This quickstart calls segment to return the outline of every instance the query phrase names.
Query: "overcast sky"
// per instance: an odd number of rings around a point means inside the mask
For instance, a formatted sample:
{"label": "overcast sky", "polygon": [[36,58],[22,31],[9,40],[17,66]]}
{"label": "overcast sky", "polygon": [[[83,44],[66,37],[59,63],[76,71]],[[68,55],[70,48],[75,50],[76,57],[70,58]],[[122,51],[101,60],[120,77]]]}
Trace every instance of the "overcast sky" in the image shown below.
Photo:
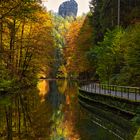
{"label": "overcast sky", "polygon": [[[78,15],[81,15],[83,13],[87,13],[89,10],[89,1],[91,0],[75,0],[78,4]],[[48,2],[44,2],[44,4],[47,8],[49,10],[53,10],[54,12],[58,12],[59,5],[63,2],[68,0],[48,0]]]}

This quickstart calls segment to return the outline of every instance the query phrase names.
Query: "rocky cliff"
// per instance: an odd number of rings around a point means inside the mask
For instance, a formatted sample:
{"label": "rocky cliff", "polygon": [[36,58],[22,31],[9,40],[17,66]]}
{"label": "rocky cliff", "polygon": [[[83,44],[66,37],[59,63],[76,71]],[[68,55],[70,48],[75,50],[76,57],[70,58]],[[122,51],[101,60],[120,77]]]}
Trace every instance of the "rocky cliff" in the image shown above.
{"label": "rocky cliff", "polygon": [[59,7],[59,12],[58,10],[59,15],[60,15],[65,18],[67,16],[71,16],[76,17],[77,16],[78,6],[77,2],[74,0],[68,0],[70,1],[63,2]]}

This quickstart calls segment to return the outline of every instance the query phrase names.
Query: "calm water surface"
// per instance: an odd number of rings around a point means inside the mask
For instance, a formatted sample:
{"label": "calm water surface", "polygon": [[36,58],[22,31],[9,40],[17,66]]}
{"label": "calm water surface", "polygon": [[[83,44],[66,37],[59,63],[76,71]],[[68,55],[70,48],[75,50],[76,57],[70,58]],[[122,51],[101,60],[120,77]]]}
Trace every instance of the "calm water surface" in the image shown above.
{"label": "calm water surface", "polygon": [[[77,95],[78,93],[78,88],[76,82],[69,82],[65,80],[57,80],[59,81],[51,80],[39,80],[37,88],[27,89],[22,90],[18,92],[11,96],[0,99],[0,140],[121,140],[121,138],[114,133],[112,133],[112,129],[108,129],[102,125],[106,122],[100,120],[93,114],[89,112],[89,111],[85,109],[79,104]],[[115,126],[110,125],[111,128]]]}

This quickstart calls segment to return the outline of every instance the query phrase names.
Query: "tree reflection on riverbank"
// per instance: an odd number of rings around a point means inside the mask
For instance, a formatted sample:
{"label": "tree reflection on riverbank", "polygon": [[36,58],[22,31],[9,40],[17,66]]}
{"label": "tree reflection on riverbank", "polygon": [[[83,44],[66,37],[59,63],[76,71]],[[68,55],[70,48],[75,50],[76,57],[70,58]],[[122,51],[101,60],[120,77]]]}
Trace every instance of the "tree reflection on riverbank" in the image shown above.
{"label": "tree reflection on riverbank", "polygon": [[98,126],[93,123],[92,119],[96,119],[93,114],[91,114],[80,106],[78,102],[78,87],[76,82],[70,82],[66,80],[39,80],[37,88],[36,87],[29,89],[24,89],[17,91],[12,95],[7,97],[0,98],[0,140],[94,140],[119,140],[119,138],[115,136],[108,131]]}
{"label": "tree reflection on riverbank", "polygon": [[[35,89],[29,89],[18,91],[13,95],[5,98],[1,99],[0,104],[0,138],[4,140],[5,139],[11,140],[14,139],[18,140],[27,139],[44,139],[44,140],[66,138],[74,139],[72,140],[78,139],[78,134],[74,134],[73,129],[73,125],[74,121],[72,121],[73,112],[70,111],[71,106],[70,101],[75,95],[76,90],[77,92],[76,85],[77,84],[73,84],[72,87],[66,87],[71,85],[68,85],[67,81],[54,81],[40,80],[38,84],[38,89],[34,88]],[[57,85],[59,85],[59,88],[57,88]]]}

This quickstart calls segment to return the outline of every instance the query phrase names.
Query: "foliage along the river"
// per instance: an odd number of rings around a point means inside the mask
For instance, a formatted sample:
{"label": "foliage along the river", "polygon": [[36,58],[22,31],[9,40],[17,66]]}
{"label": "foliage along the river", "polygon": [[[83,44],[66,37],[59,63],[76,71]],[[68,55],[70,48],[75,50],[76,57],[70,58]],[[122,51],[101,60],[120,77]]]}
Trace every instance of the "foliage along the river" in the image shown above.
{"label": "foliage along the river", "polygon": [[92,0],[90,4],[91,4],[91,11],[93,15],[93,23],[92,28],[94,28],[93,35],[94,33],[94,38],[93,40],[94,44],[93,46],[88,53],[88,57],[90,61],[90,65],[91,64],[95,67],[96,71],[93,75],[93,79],[105,83],[124,85],[139,86],[140,76],[139,74],[140,70],[139,66],[140,64],[140,51],[139,53],[140,47],[140,41],[139,43],[140,33],[139,31],[140,27],[140,20],[139,13],[140,5],[140,1],[136,0],[132,1],[133,0],[125,0],[121,1],[120,6],[120,20],[118,17],[118,12],[119,8],[118,5],[118,1],[98,0],[100,1]]}
{"label": "foliage along the river", "polygon": [[[129,1],[125,0],[120,2],[120,19],[118,19],[118,1],[98,0],[100,1],[92,0],[90,4],[91,8],[91,12],[85,17],[78,18],[72,22],[69,28],[65,33],[66,34],[65,39],[65,44],[63,50],[63,57],[64,55],[63,65],[61,65],[59,70],[63,73],[64,77],[78,77],[83,79],[88,78],[105,83],[124,85],[128,85],[139,86],[139,54],[139,48],[140,44],[138,40],[139,36],[139,30],[138,32],[140,18],[139,15],[139,1],[135,0],[134,3],[130,0]],[[131,80],[133,76],[136,80]]]}
{"label": "foliage along the river", "polygon": [[67,75],[66,69],[64,65],[65,61],[64,63],[64,58],[63,51],[66,45],[66,39],[65,35],[68,31],[71,23],[73,22],[74,18],[72,17],[68,17],[64,18],[60,16],[53,13],[52,12],[53,22],[53,33],[55,45],[56,50],[55,51],[54,57],[55,61],[54,60],[53,70],[51,74],[52,77],[56,77],[58,78],[65,77],[66,79]]}
{"label": "foliage along the river", "polygon": [[30,80],[32,80],[33,81],[39,71],[44,71],[44,73],[49,73],[50,67],[53,62],[54,44],[52,33],[53,26],[51,16],[41,5],[39,1],[21,0],[11,0],[9,1],[0,1],[1,8],[0,27],[0,78],[1,76],[0,83],[0,90],[4,90],[5,87],[10,86],[17,81],[24,81],[24,84],[30,84]]}
{"label": "foliage along the river", "polygon": [[81,75],[79,74],[86,72],[86,71],[90,71],[92,69],[89,62],[87,58],[87,54],[86,54],[92,46],[93,45],[92,40],[93,29],[92,26],[92,16],[93,15],[89,14],[85,17],[86,16],[83,16],[76,20],[72,23],[69,30],[66,35],[66,46],[67,46],[65,50],[64,49],[64,54],[66,61],[66,68],[67,72],[70,77],[76,77]]}
{"label": "foliage along the river", "polygon": [[140,24],[136,24],[128,28],[125,33],[121,41],[120,42],[120,47],[124,49],[124,65],[121,70],[118,80],[119,80],[118,83],[125,85],[140,86],[139,84],[140,82]]}
{"label": "foliage along the river", "polygon": [[[100,81],[105,81],[109,83],[110,83],[110,80],[115,80],[116,77],[114,76],[120,73],[120,68],[122,67],[123,63],[123,51],[120,46],[120,40],[124,33],[123,29],[121,28],[116,28],[115,30],[109,31],[105,34],[104,39],[101,43],[100,41],[97,46],[93,49],[91,49],[91,53],[92,51],[95,57],[96,56],[97,61],[96,64],[96,72],[99,76],[100,77]],[[113,77],[115,79],[110,79]]]}
{"label": "foliage along the river", "polygon": [[47,12],[42,6],[39,0],[34,1],[28,0],[11,0],[9,1],[0,1],[1,8],[0,27],[0,90],[9,89],[6,87],[12,87],[15,81],[22,81],[26,84],[30,84],[30,79],[34,79],[38,73],[42,73],[48,76],[55,77],[69,77],[91,78],[95,80],[99,80],[104,83],[108,83],[139,86],[140,77],[139,72],[140,71],[139,64],[140,57],[139,54],[140,45],[139,38],[140,33],[139,29],[140,27],[139,23],[140,19],[139,14],[140,5],[139,0],[123,0],[120,4],[120,20],[118,25],[118,1],[98,0],[100,1],[92,0],[90,4],[91,8],[91,13],[75,19],[71,17],[63,18],[55,14]]}
{"label": "foliage along the river", "polygon": [[112,84],[124,85],[139,86],[140,76],[140,49],[140,40],[139,42],[140,34],[140,24],[134,24],[136,25],[132,25],[126,29],[120,28],[122,27],[117,27],[113,30],[109,30],[105,33],[103,41],[100,42],[91,49],[90,50],[88,54],[90,58],[90,62],[96,67],[96,73],[99,77],[100,82]]}
{"label": "foliage along the river", "polygon": [[[108,28],[110,29],[114,29],[115,26],[119,24],[119,25],[123,27],[127,27],[129,25],[140,21],[140,1],[138,0],[120,0],[120,8],[118,5],[119,0],[91,0],[90,4],[91,10],[94,16],[93,17],[93,22],[95,38],[95,43],[102,40],[104,36],[104,34],[107,30]],[[118,17],[119,15],[120,17],[120,18]]]}

